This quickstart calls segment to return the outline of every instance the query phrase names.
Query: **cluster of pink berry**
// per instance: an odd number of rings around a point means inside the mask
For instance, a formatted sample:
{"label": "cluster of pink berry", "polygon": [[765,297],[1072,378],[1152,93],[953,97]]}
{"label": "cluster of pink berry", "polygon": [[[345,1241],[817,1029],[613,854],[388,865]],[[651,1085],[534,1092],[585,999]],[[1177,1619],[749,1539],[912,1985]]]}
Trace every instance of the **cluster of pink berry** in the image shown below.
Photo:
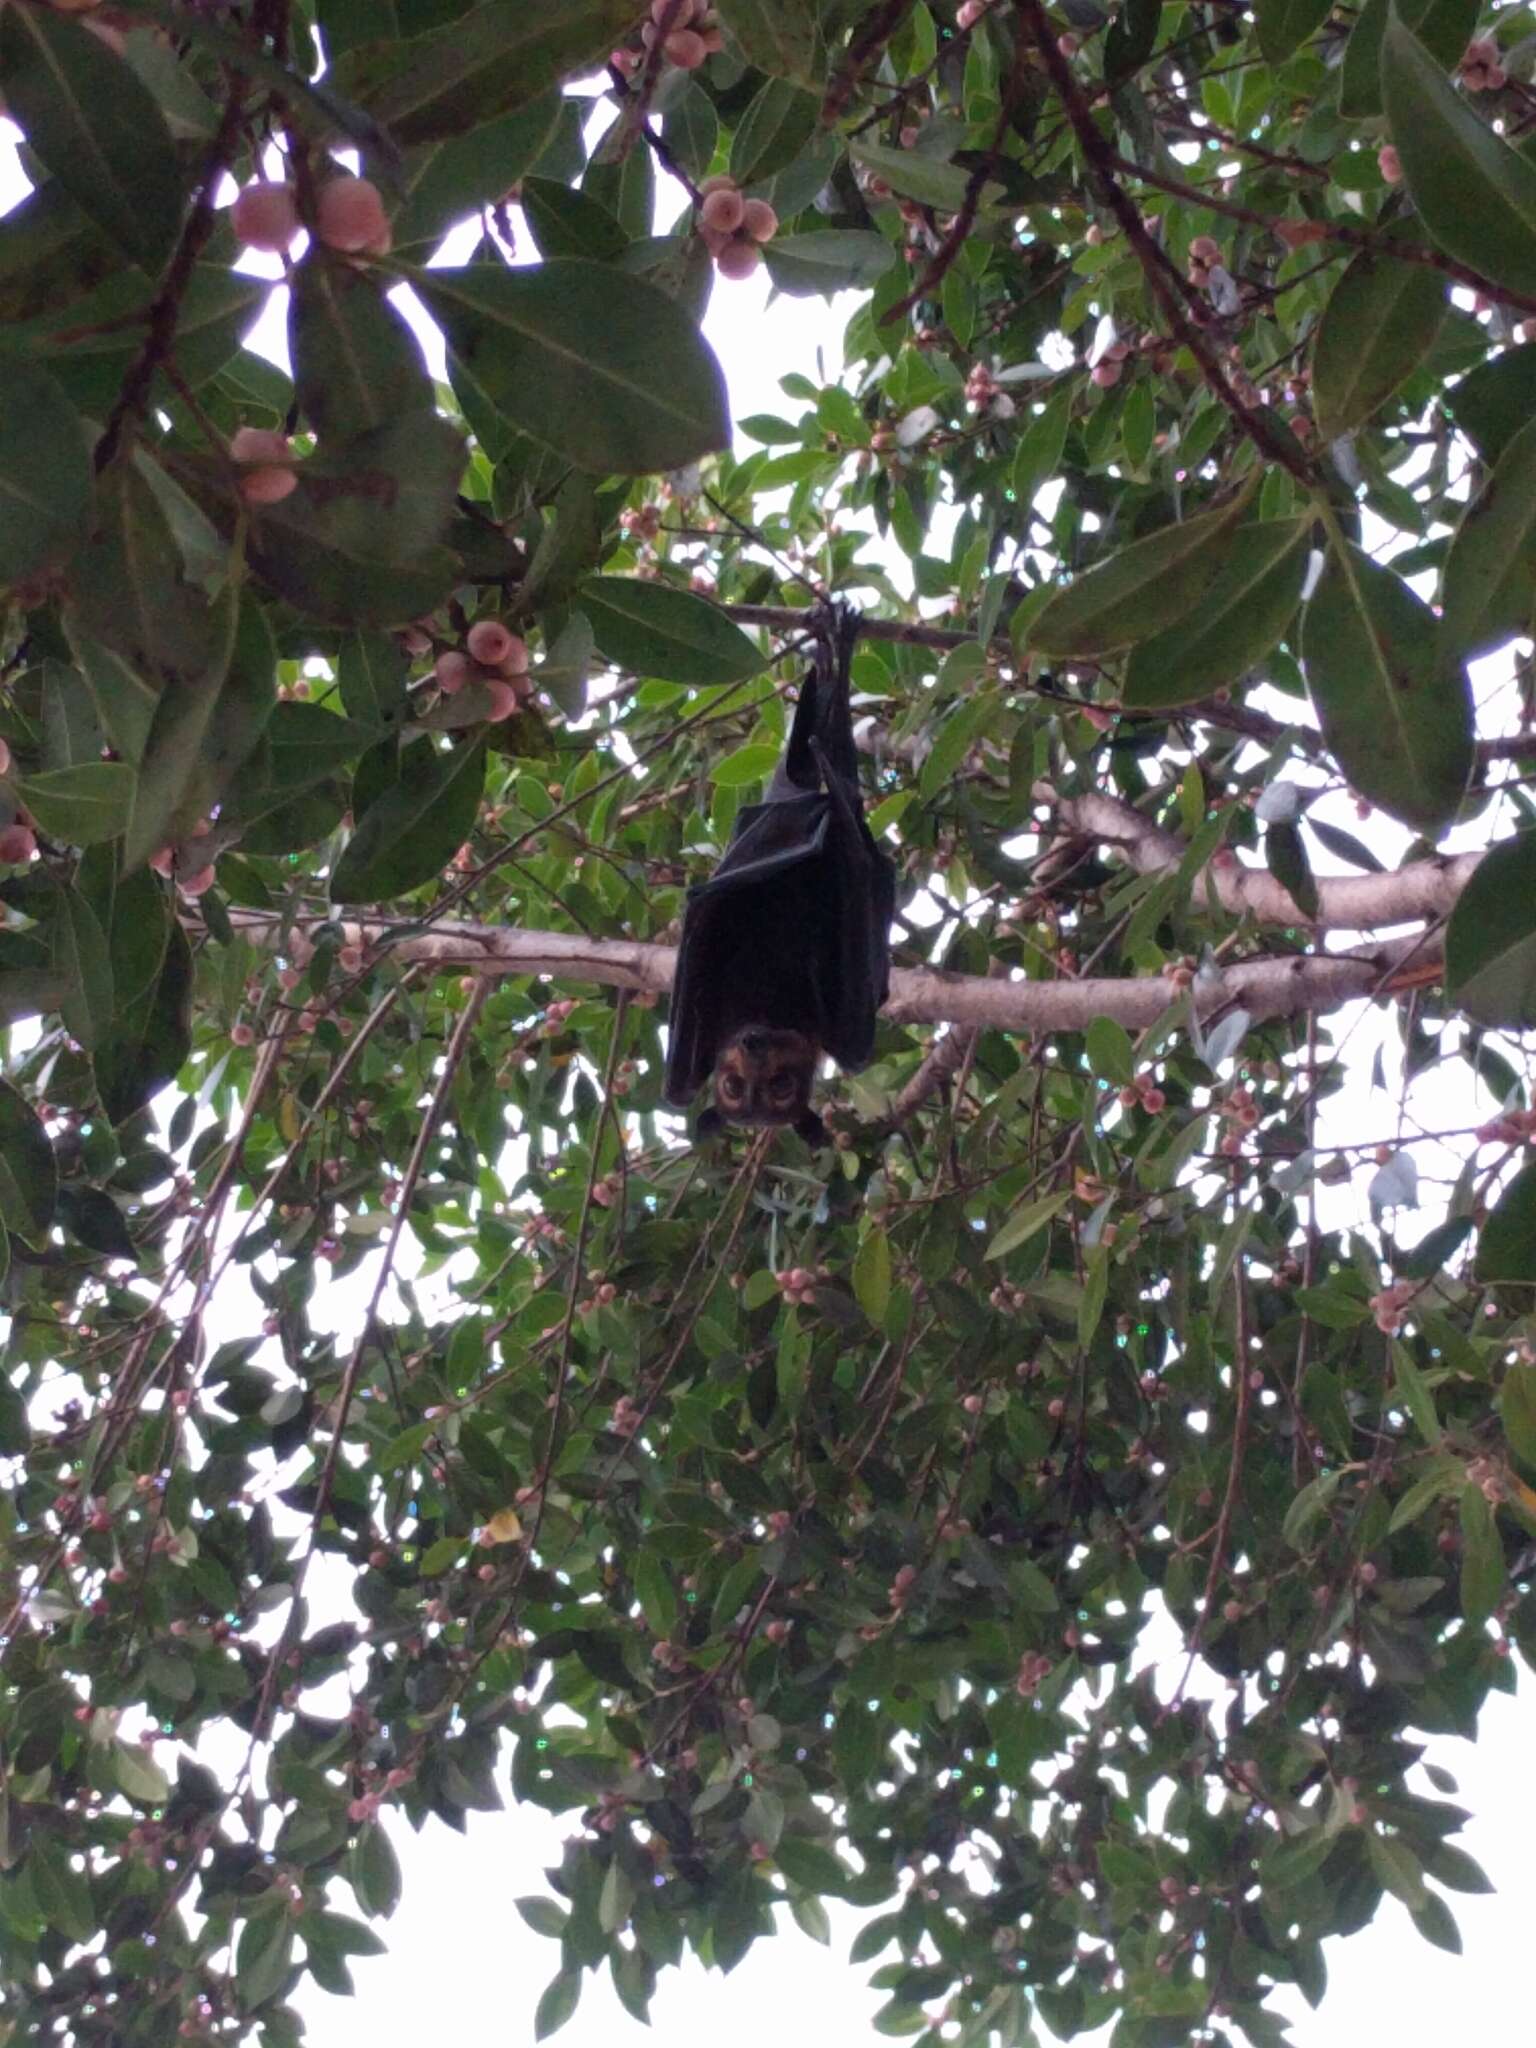
{"label": "cluster of pink berry", "polygon": [[1468,88],[1474,91],[1494,91],[1502,89],[1507,82],[1507,74],[1501,62],[1501,51],[1492,37],[1473,38],[1458,63],[1458,73]]}
{"label": "cluster of pink berry", "polygon": [[229,449],[230,457],[243,468],[238,487],[241,496],[248,504],[271,505],[281,502],[297,488],[298,478],[294,465],[295,459],[291,442],[281,431],[241,426],[232,437]]}
{"label": "cluster of pink berry", "polygon": [[1142,1074],[1133,1083],[1120,1089],[1118,1099],[1122,1106],[1129,1108],[1138,1104],[1150,1114],[1156,1115],[1166,1107],[1166,1096],[1151,1074]]}
{"label": "cluster of pink berry", "polygon": [[662,50],[666,60],[680,70],[699,70],[708,57],[724,49],[724,37],[717,17],[704,0],[650,0],[650,20],[643,24],[640,32],[641,50],[622,48],[611,51],[610,64],[625,78],[632,77],[641,67],[659,35],[663,35]]}
{"label": "cluster of pink berry", "polygon": [[801,1267],[776,1271],[773,1276],[785,1301],[792,1304],[814,1305],[816,1297],[816,1282],[830,1278],[830,1269],[824,1266],[813,1270]]}
{"label": "cluster of pink berry", "polygon": [[609,1427],[617,1434],[628,1437],[635,1435],[642,1424],[644,1417],[642,1408],[627,1395],[621,1395],[615,1403],[609,1419]]}
{"label": "cluster of pink berry", "polygon": [[1369,1299],[1376,1327],[1384,1334],[1395,1334],[1400,1327],[1408,1306],[1418,1291],[1418,1285],[1412,1281],[1403,1280],[1392,1283]]}
{"label": "cluster of pink berry", "polygon": [[[378,256],[388,252],[391,238],[389,222],[379,190],[369,179],[342,174],[325,181],[316,194],[314,228],[320,242],[341,254]],[[242,188],[231,208],[231,225],[237,239],[247,247],[271,253],[286,253],[302,226],[295,188],[287,182],[259,181]]]}
{"label": "cluster of pink berry", "polygon": [[779,221],[772,205],[760,198],[745,198],[729,174],[719,174],[703,181],[698,212],[699,230],[722,276],[736,281],[752,274],[760,259],[761,246],[776,235]]}
{"label": "cluster of pink berry", "polygon": [[992,402],[996,395],[998,387],[992,371],[987,365],[978,363],[972,367],[967,376],[964,391],[966,402],[970,410],[978,412],[984,411]]}
{"label": "cluster of pink berry", "polygon": [[443,695],[453,695],[470,683],[480,683],[488,692],[491,700],[490,721],[497,722],[512,716],[532,694],[528,649],[524,640],[495,619],[475,621],[466,634],[465,651],[446,650],[435,657],[434,676]]}
{"label": "cluster of pink berry", "polygon": [[1196,287],[1208,284],[1210,269],[1223,263],[1223,252],[1219,243],[1210,235],[1201,235],[1193,238],[1189,250],[1188,281]]}
{"label": "cluster of pink berry", "polygon": [[1119,382],[1124,372],[1125,363],[1131,352],[1129,344],[1116,340],[1108,345],[1090,372],[1091,381],[1098,388],[1110,389]]}
{"label": "cluster of pink berry", "polygon": [[1511,1110],[1479,1127],[1476,1133],[1479,1143],[1502,1143],[1511,1145],[1526,1142],[1536,1142],[1536,1110],[1523,1111]]}

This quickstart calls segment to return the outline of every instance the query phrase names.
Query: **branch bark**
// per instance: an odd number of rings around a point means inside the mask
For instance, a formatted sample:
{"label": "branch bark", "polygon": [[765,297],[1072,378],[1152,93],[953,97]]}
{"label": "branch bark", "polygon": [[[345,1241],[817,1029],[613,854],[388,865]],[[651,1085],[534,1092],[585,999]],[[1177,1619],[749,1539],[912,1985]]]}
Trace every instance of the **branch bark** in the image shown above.
{"label": "branch bark", "polygon": [[[1469,854],[1414,863],[1391,873],[1317,878],[1318,909],[1315,919],[1308,919],[1281,884],[1266,871],[1246,865],[1233,856],[1208,863],[1194,878],[1190,898],[1198,905],[1214,898],[1233,916],[1249,915],[1266,924],[1360,931],[1443,917],[1449,913],[1482,856]],[[1140,875],[1174,873],[1187,852],[1183,842],[1118,798],[1094,792],[1071,798],[1061,796],[1048,781],[1034,784],[1035,799],[1050,804],[1061,827],[1070,835],[1116,848]]]}
{"label": "branch bark", "polygon": [[[412,933],[394,919],[344,920],[344,943],[361,945],[400,961],[501,979],[534,976],[664,994],[670,989],[677,954],[674,947],[624,939],[595,939],[576,934],[455,924]],[[944,1023],[1024,1034],[1082,1031],[1097,1016],[1110,1016],[1132,1030],[1143,1029],[1165,1015],[1175,991],[1161,976],[1035,982],[955,975],[933,968],[896,968],[883,1014],[897,1023]],[[1280,956],[1242,963],[1197,978],[1189,997],[1202,1018],[1234,1004],[1260,1019],[1335,1009],[1349,1001],[1382,993],[1398,972],[1411,970],[1420,984],[1440,959],[1438,950],[1417,934],[1348,953]],[[231,923],[253,944],[281,947],[284,927],[274,915],[231,906]],[[299,921],[310,929],[339,921],[317,917]]]}

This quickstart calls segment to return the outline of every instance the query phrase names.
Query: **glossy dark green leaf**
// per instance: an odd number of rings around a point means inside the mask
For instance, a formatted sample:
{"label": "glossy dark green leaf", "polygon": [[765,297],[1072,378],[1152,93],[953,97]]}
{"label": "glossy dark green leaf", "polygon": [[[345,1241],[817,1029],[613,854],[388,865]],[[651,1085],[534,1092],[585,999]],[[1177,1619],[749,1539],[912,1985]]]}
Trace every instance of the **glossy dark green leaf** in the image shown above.
{"label": "glossy dark green leaf", "polygon": [[521,107],[460,134],[412,152],[406,171],[408,198],[393,220],[395,248],[404,250],[421,241],[438,241],[451,225],[502,199],[538,162],[558,130],[564,101],[558,92],[550,91]]}
{"label": "glossy dark green leaf", "polygon": [[[970,174],[961,166],[918,150],[894,148],[862,137],[850,145],[850,155],[858,165],[886,182],[894,193],[945,214],[955,214],[964,205]],[[995,185],[984,191],[984,199],[997,196],[998,189]]]}
{"label": "glossy dark green leaf", "polygon": [[1536,412],[1536,347],[1513,347],[1481,362],[1445,392],[1444,404],[1452,419],[1486,462],[1493,463]]}
{"label": "glossy dark green leaf", "polygon": [[1351,546],[1343,555],[1331,549],[1325,572],[1305,611],[1301,643],[1309,687],[1329,745],[1353,787],[1394,816],[1428,833],[1442,829],[1456,818],[1472,776],[1472,700],[1462,667],[1443,652],[1433,614],[1400,577]]}
{"label": "glossy dark green leaf", "polygon": [[154,694],[167,676],[195,677],[208,672],[221,629],[204,592],[193,582],[162,502],[138,462],[119,460],[97,480],[95,528],[69,569],[66,623],[72,639],[80,636],[117,654],[145,689]]}
{"label": "glossy dark green leaf", "polygon": [[0,240],[0,324],[33,320],[40,307],[65,308],[92,290],[121,265],[121,254],[61,185],[46,178],[5,214],[5,234]]}
{"label": "glossy dark green leaf", "polygon": [[433,390],[417,340],[383,292],[379,275],[335,256],[317,243],[290,274],[289,344],[298,401],[305,418],[323,442],[350,438],[395,421],[401,414],[433,410]]}
{"label": "glossy dark green leaf", "polygon": [[1499,1413],[1509,1445],[1521,1462],[1532,1471],[1536,1471],[1536,1372],[1526,1365],[1517,1362],[1508,1368],[1498,1398]]}
{"label": "glossy dark green leaf", "polygon": [[114,920],[113,947],[117,1013],[109,1042],[96,1051],[93,1064],[104,1108],[113,1123],[120,1123],[145,1105],[175,1076],[191,1048],[190,1014],[193,976],[191,948],[179,925],[172,923],[165,932],[162,958],[152,985],[125,1008],[125,985],[119,970]]}
{"label": "glossy dark green leaf", "polygon": [[114,838],[126,829],[134,800],[135,772],[127,763],[98,762],[54,770],[23,779],[18,787],[42,832],[63,844],[85,847]]}
{"label": "glossy dark green leaf", "polygon": [[1378,250],[1361,251],[1346,269],[1331,292],[1314,340],[1312,374],[1314,410],[1318,431],[1331,441],[1361,425],[1417,370],[1432,347],[1444,321],[1447,305],[1445,279],[1435,270],[1394,257],[1389,241]]}
{"label": "glossy dark green leaf", "polygon": [[615,320],[615,280],[607,265],[566,258],[533,268],[438,269],[412,274],[416,289],[489,402],[509,422],[593,473],[643,473],[680,467],[729,442],[729,424],[720,369],[693,322],[665,292],[642,278],[627,279],[622,289],[625,319]]}
{"label": "glossy dark green leaf", "polygon": [[1400,19],[1389,20],[1382,44],[1382,90],[1389,131],[1400,158],[1406,187],[1428,232],[1446,253],[1493,281],[1524,293],[1536,293],[1536,166],[1501,139],[1450,85],[1440,64]]}
{"label": "glossy dark green leaf", "polygon": [[1303,919],[1311,919],[1317,915],[1318,896],[1300,829],[1295,823],[1275,822],[1266,827],[1264,838],[1265,861],[1269,872],[1287,891]]}
{"label": "glossy dark green leaf", "polygon": [[736,124],[730,154],[730,174],[740,186],[747,187],[771,177],[791,163],[819,130],[820,97],[782,78],[768,78]]}
{"label": "glossy dark green leaf", "polygon": [[1122,698],[1128,708],[1158,710],[1200,700],[1217,688],[1237,683],[1276,646],[1295,615],[1307,573],[1309,518],[1257,521],[1239,528],[1224,566],[1202,599],[1197,615],[1134,647],[1129,658]]}
{"label": "glossy dark green leaf", "polygon": [[[48,306],[9,331],[6,345],[25,349],[44,361],[72,402],[89,416],[103,419],[118,396],[124,379],[141,352],[154,299],[154,287],[138,272],[121,269],[85,297],[61,306]],[[182,382],[196,390],[219,372],[240,350],[242,337],[272,289],[266,281],[236,273],[220,263],[197,263],[178,303],[175,361]],[[163,400],[170,388],[162,373],[152,384],[153,395]]]}
{"label": "glossy dark green leaf", "polygon": [[1447,648],[1463,659],[1473,659],[1528,631],[1536,608],[1536,418],[1532,418],[1509,442],[1461,517],[1443,572],[1441,629]]}
{"label": "glossy dark green leaf", "polygon": [[280,1911],[246,1919],[234,1952],[234,1991],[242,2009],[250,2012],[268,2003],[284,1989],[292,1967],[295,1928],[288,1916]]}
{"label": "glossy dark green leaf", "polygon": [[15,5],[0,12],[0,67],[8,110],[24,129],[30,149],[110,239],[152,275],[158,273],[177,241],[186,202],[181,168],[160,106],[129,65],[78,19],[45,6]]}
{"label": "glossy dark green leaf", "polygon": [[418,887],[444,869],[473,827],[484,783],[485,754],[478,744],[442,749],[421,738],[400,755],[398,778],[364,811],[332,877],[330,893],[334,903],[366,903],[390,899]]}
{"label": "glossy dark green leaf", "polygon": [[[1339,111],[1348,119],[1370,119],[1381,114],[1381,47],[1393,0],[1366,0],[1354,19],[1340,72]],[[1397,0],[1397,14],[1448,71],[1453,68],[1475,31],[1481,11],[1481,0]]]}
{"label": "glossy dark green leaf", "polygon": [[545,259],[582,258],[605,263],[618,258],[630,245],[630,236],[621,221],[593,195],[555,180],[531,176],[522,181],[521,198],[522,211],[539,252]]}
{"label": "glossy dark green leaf", "polygon": [[774,287],[791,296],[826,296],[875,283],[890,269],[896,255],[884,237],[871,231],[856,229],[831,229],[776,236],[764,249],[765,265]]}
{"label": "glossy dark green leaf", "polygon": [[814,88],[822,86],[819,10],[815,0],[719,0],[716,10],[731,38],[751,66],[772,76],[790,78]]}
{"label": "glossy dark green leaf", "polygon": [[1536,1283],[1536,1163],[1524,1165],[1500,1193],[1481,1230],[1475,1264],[1476,1278],[1486,1283]]}
{"label": "glossy dark green leaf", "polygon": [[1259,45],[1268,64],[1278,65],[1295,52],[1322,24],[1329,12],[1330,0],[1256,0],[1255,10]]}
{"label": "glossy dark green leaf", "polygon": [[92,478],[85,425],[53,377],[41,366],[18,359],[0,359],[0,585],[13,584],[43,571],[62,568],[90,525]]}
{"label": "glossy dark green leaf", "polygon": [[721,684],[740,681],[761,671],[771,658],[717,607],[698,595],[634,577],[600,576],[589,578],[581,590],[580,605],[591,625],[597,649],[612,663],[635,674],[691,685]]}
{"label": "glossy dark green leaf", "polygon": [[347,1863],[347,1873],[360,1906],[371,1915],[389,1917],[398,1905],[402,1890],[402,1877],[398,1858],[388,1835],[381,1824],[369,1824],[360,1831],[353,1844]]}
{"label": "glossy dark green leaf", "polygon": [[403,721],[408,707],[407,689],[410,661],[397,640],[383,633],[356,633],[343,641],[338,660],[338,682],[343,705],[350,719],[383,732],[394,730]]}
{"label": "glossy dark green leaf", "polygon": [[79,1244],[108,1258],[137,1263],[138,1250],[117,1203],[102,1190],[67,1182],[60,1186],[58,1193],[57,1221]]}
{"label": "glossy dark green leaf", "polygon": [[1459,1498],[1462,1550],[1460,1574],[1461,1609],[1468,1623],[1475,1626],[1490,1617],[1506,1589],[1507,1575],[1495,1510],[1478,1485],[1469,1483],[1462,1488]]}
{"label": "glossy dark green leaf", "polygon": [[1445,942],[1446,992],[1451,1001],[1484,1024],[1517,1030],[1536,1028],[1536,829],[1526,829],[1487,850],[1451,913]]}
{"label": "glossy dark green leaf", "polygon": [[114,997],[111,957],[105,930],[89,900],[77,888],[66,885],[60,889],[58,906],[52,923],[50,939],[53,966],[68,988],[59,1006],[67,1029],[89,1055],[104,1041],[112,1026]]}
{"label": "glossy dark green leaf", "polygon": [[453,138],[471,128],[539,100],[567,76],[598,62],[635,25],[636,11],[630,0],[571,0],[557,8],[509,7],[496,0],[480,0],[480,5],[426,33],[403,40],[383,37],[343,51],[334,68],[334,89],[367,109],[402,146]]}
{"label": "glossy dark green leaf", "polygon": [[538,2001],[534,2017],[534,2039],[541,2042],[561,2029],[574,2014],[580,1997],[581,1975],[580,1970],[562,1970],[548,1985]]}
{"label": "glossy dark green leaf", "polygon": [[1033,651],[1052,657],[1103,655],[1158,634],[1200,604],[1227,563],[1235,543],[1238,520],[1251,493],[1251,484],[1218,510],[1203,513],[1137,541],[1077,576],[1070,585],[1057,591],[1029,627],[1028,643]]}
{"label": "glossy dark green leaf", "polygon": [[54,1213],[58,1178],[53,1149],[34,1109],[10,1083],[0,1080],[0,1220],[11,1235],[36,1243],[44,1239]]}

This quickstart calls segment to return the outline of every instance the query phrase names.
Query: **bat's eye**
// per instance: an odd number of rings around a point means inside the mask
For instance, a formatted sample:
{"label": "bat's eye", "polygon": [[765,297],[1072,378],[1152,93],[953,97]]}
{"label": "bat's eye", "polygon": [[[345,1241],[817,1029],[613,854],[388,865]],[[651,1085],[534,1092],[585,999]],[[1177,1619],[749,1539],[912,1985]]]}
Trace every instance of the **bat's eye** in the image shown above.
{"label": "bat's eye", "polygon": [[718,1078],[717,1089],[721,1102],[729,1107],[739,1106],[744,1098],[744,1087],[739,1077],[728,1072]]}
{"label": "bat's eye", "polygon": [[772,1099],[777,1106],[787,1104],[795,1099],[796,1091],[796,1079],[794,1075],[786,1072],[775,1076],[771,1083],[770,1091]]}

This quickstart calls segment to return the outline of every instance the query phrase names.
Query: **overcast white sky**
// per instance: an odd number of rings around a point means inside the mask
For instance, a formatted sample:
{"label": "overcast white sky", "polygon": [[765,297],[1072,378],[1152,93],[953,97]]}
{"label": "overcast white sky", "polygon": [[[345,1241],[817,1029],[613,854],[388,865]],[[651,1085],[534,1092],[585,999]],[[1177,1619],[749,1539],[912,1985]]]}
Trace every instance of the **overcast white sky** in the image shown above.
{"label": "overcast white sky", "polygon": [[[405,1900],[384,1931],[391,1953],[355,1964],[356,1998],[339,2001],[308,1986],[301,1998],[314,2048],[421,2048],[446,2031],[513,2048],[532,2043],[535,2003],[558,1964],[558,1947],[527,1930],[512,1901],[545,1888],[542,1874],[578,1817],[559,1822],[533,1808],[470,1817],[467,1837],[432,1822],[420,1837],[390,1819],[404,1868]],[[1315,2016],[1296,1995],[1275,2000],[1293,2017],[1296,2048],[1353,2048],[1378,2030],[1404,2048],[1478,2035],[1532,2039],[1529,1961],[1523,1946],[1531,1929],[1530,1845],[1536,1837],[1536,1784],[1527,1681],[1518,1700],[1497,1698],[1489,1705],[1479,1745],[1436,1738],[1429,1754],[1455,1774],[1474,1820],[1460,1840],[1498,1887],[1495,1896],[1451,1899],[1466,1947],[1460,1960],[1433,1950],[1418,1937],[1401,1906],[1388,1899],[1372,1928],[1327,1953],[1333,1988]],[[779,1940],[759,1944],[729,1978],[689,1965],[665,1978],[654,2003],[652,2036],[673,2048],[782,2048],[787,2038],[811,2043],[877,2041],[868,2021],[885,1996],[866,1988],[871,1965],[849,1967],[845,1955],[860,1918],[834,1909],[832,1947],[823,1950],[789,1924]],[[848,301],[830,311],[820,300],[769,300],[762,276],[717,288],[705,325],[730,378],[733,415],[800,409],[779,392],[779,379],[794,368],[817,376],[817,347],[835,372]],[[588,1976],[579,2013],[558,2038],[565,2048],[619,2048],[642,2032],[617,2003],[605,1977]],[[1392,1094],[1363,1101],[1371,1135],[1393,1128]],[[17,176],[8,149],[0,154],[0,210],[15,202]],[[281,312],[273,305],[262,336],[281,345]],[[1379,1033],[1371,1028],[1354,1045],[1354,1058],[1365,1062]],[[1462,1113],[1433,1119],[1441,1128],[1469,1121]],[[353,1911],[350,1892],[338,1886],[337,1907]],[[1429,1190],[1425,1229],[1440,1217]],[[1334,1136],[1366,1136],[1360,1125]],[[1338,822],[1360,829],[1341,807]],[[1367,1091],[1352,1091],[1358,1112]]]}

